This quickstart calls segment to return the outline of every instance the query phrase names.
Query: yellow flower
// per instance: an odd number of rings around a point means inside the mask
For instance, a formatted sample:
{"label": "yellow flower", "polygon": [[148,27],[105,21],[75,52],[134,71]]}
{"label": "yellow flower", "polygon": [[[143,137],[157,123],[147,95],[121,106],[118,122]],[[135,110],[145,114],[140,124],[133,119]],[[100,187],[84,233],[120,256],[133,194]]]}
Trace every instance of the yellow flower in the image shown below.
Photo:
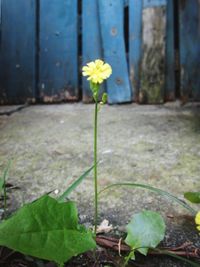
{"label": "yellow flower", "polygon": [[100,84],[112,74],[112,70],[111,66],[107,63],[104,63],[102,60],[98,59],[97,60],[87,63],[87,65],[82,68],[83,73],[82,71],[83,76],[88,76],[87,80],[89,80],[93,83],[96,84]]}
{"label": "yellow flower", "polygon": [[197,228],[200,232],[200,210],[196,215],[195,220],[196,225],[197,223]]}

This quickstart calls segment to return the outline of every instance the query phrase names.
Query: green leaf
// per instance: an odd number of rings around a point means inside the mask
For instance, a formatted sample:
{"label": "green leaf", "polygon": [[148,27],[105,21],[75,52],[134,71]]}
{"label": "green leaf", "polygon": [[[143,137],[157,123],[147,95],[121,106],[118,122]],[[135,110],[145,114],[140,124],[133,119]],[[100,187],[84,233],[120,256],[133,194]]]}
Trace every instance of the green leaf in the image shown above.
{"label": "green leaf", "polygon": [[179,260],[189,264],[191,266],[196,267],[200,267],[200,264],[196,262],[190,260],[183,257],[179,256],[172,252],[164,250],[156,249],[155,250],[155,251],[160,253],[163,254],[167,255]]}
{"label": "green leaf", "polygon": [[107,93],[103,93],[102,97],[102,101],[104,105],[107,101]]}
{"label": "green leaf", "polygon": [[163,240],[165,233],[165,224],[163,218],[156,212],[148,211],[144,211],[134,215],[131,221],[127,226],[127,232],[128,234],[125,241],[133,250],[137,250],[144,255],[147,255],[149,247],[150,248],[154,248]]}
{"label": "green leaf", "polygon": [[105,191],[113,187],[120,186],[133,187],[133,188],[135,187],[149,190],[158,194],[164,197],[168,198],[177,203],[181,206],[188,210],[192,214],[194,215],[198,212],[186,203],[175,196],[165,191],[151,186],[146,184],[132,183],[126,182],[124,183],[117,183],[109,185],[103,189],[99,192],[99,195],[103,193]]}
{"label": "green leaf", "polygon": [[4,179],[0,177],[0,192],[3,190],[4,186]]}
{"label": "green leaf", "polygon": [[4,186],[5,188],[6,178],[7,178],[11,163],[11,160],[9,160],[9,161],[3,172],[3,174],[0,178],[0,193],[4,188],[5,190]]}
{"label": "green leaf", "polygon": [[94,249],[96,245],[91,232],[86,230],[82,225],[78,225],[78,219],[77,210],[74,202],[58,203],[58,201],[46,195],[32,203],[24,206],[14,215],[0,224],[0,245],[31,256],[54,261],[60,264],[68,260],[72,257],[85,252],[89,250]]}
{"label": "green leaf", "polygon": [[199,204],[200,202],[200,192],[188,192],[184,193],[184,195],[185,199],[189,200],[191,203],[195,203]]}
{"label": "green leaf", "polygon": [[91,171],[94,167],[94,165],[91,167],[82,175],[70,185],[64,193],[57,199],[59,202],[63,202],[74,189],[80,184]]}

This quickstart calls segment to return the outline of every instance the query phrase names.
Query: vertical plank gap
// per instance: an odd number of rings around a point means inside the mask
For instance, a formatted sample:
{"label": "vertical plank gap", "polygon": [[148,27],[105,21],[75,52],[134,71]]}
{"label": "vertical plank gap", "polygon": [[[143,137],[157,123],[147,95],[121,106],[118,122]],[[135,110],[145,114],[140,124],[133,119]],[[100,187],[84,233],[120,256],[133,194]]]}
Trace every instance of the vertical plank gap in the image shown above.
{"label": "vertical plank gap", "polygon": [[35,3],[35,9],[36,7],[35,16],[36,16],[35,21],[36,24],[35,29],[36,29],[35,32],[35,47],[36,45],[35,54],[35,96],[36,102],[40,102],[40,98],[39,83],[39,77],[40,69],[39,71],[40,66],[39,63],[40,45],[40,0],[36,0]]}
{"label": "vertical plank gap", "polygon": [[174,42],[175,60],[175,96],[176,98],[180,98],[181,94],[180,93],[180,46],[179,29],[179,5],[178,1],[173,1],[174,7]]}
{"label": "vertical plank gap", "polygon": [[129,48],[129,8],[128,4],[124,6],[124,34],[125,48],[127,56],[127,60],[128,60]]}
{"label": "vertical plank gap", "polygon": [[2,24],[2,1],[0,0],[0,48],[1,46],[1,38]]}
{"label": "vertical plank gap", "polygon": [[79,100],[82,99],[82,77],[81,73],[82,61],[82,0],[78,0],[78,31],[78,80]]}

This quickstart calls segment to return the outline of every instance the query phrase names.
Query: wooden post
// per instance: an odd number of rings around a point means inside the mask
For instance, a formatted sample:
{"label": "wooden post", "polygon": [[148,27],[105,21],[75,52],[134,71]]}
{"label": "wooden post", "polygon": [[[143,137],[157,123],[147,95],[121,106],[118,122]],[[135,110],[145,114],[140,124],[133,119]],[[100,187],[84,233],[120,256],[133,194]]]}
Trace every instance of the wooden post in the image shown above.
{"label": "wooden post", "polygon": [[36,10],[35,0],[1,0],[1,39],[0,62],[0,104],[16,104],[25,103],[26,101],[35,102],[35,61],[36,51],[35,46],[36,40],[35,40]]}
{"label": "wooden post", "polygon": [[165,73],[166,77],[166,81],[164,98],[166,101],[170,101],[175,100],[175,86],[176,88],[175,81],[175,58],[174,39],[174,32],[175,28],[174,21],[174,8],[173,1],[175,0],[168,0],[167,3],[167,26],[166,45],[166,71]]}
{"label": "wooden post", "polygon": [[[100,32],[99,17],[98,8],[98,4],[97,0],[86,0],[82,1],[82,66],[83,66],[87,63],[96,59],[103,59],[102,49],[102,45]],[[82,93],[83,102],[87,103],[93,101],[92,93],[90,89],[89,83],[85,77],[83,77],[82,82],[82,89],[83,95]],[[100,96],[101,98],[102,93],[105,89],[105,88],[101,86]]]}
{"label": "wooden post", "polygon": [[179,27],[180,38],[179,36],[180,44],[180,57],[181,79],[180,83],[181,85],[181,95],[183,102],[187,101],[189,99],[196,100],[194,101],[200,100],[200,0],[188,0],[190,1],[183,0],[179,0],[179,11],[180,23]]}
{"label": "wooden post", "polygon": [[147,103],[151,104],[162,103],[164,99],[165,75],[166,42],[166,0],[143,0],[143,6],[142,21],[143,25],[142,38],[142,52],[141,75],[141,87],[140,91],[139,98],[140,103]]}
{"label": "wooden post", "polygon": [[111,104],[129,102],[132,100],[132,91],[130,86],[128,70],[124,39],[124,0],[100,0],[99,3],[100,20],[102,41],[103,43],[103,50],[105,61],[109,63],[112,67],[113,73],[107,82],[108,102]]}
{"label": "wooden post", "polygon": [[43,102],[52,102],[71,101],[78,100],[79,95],[78,88],[78,25],[77,27],[78,19],[77,0],[64,0],[60,1],[56,0],[42,0],[40,3],[40,36],[39,73],[39,83],[40,97]]}
{"label": "wooden post", "polygon": [[133,91],[133,100],[138,101],[139,96],[140,84],[140,71],[141,59],[142,51],[141,47],[142,43],[142,10],[143,2],[140,0],[133,0],[129,2],[129,63],[130,79]]}

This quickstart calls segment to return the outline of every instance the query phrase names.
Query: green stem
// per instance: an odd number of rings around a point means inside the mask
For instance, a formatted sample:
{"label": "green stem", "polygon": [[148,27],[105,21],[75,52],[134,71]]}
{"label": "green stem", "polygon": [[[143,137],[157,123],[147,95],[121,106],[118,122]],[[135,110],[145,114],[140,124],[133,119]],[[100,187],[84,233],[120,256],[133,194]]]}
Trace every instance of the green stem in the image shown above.
{"label": "green stem", "polygon": [[98,112],[98,97],[96,97],[95,102],[95,108],[94,125],[94,183],[95,197],[94,201],[95,207],[94,221],[95,229],[95,235],[97,230],[98,211],[98,190],[97,173],[97,130]]}
{"label": "green stem", "polygon": [[9,161],[7,166],[5,170],[4,169],[3,178],[3,182],[4,182],[3,186],[4,202],[4,214],[6,217],[7,203],[7,194],[6,185],[6,181],[10,167],[11,163],[11,161]]}
{"label": "green stem", "polygon": [[176,254],[169,251],[165,251],[157,249],[154,249],[154,251],[156,251],[162,254],[166,254],[164,255],[170,256],[174,258],[182,261],[189,264],[190,266],[199,267],[200,267],[200,264],[196,262],[194,262],[186,258],[176,255]]}
{"label": "green stem", "polygon": [[6,181],[4,181],[3,192],[4,190],[4,212],[6,215],[7,205],[7,196],[6,185]]}
{"label": "green stem", "polygon": [[134,254],[134,250],[130,252],[126,258],[125,256],[125,261],[122,267],[126,267],[127,266],[129,261],[132,257]]}

